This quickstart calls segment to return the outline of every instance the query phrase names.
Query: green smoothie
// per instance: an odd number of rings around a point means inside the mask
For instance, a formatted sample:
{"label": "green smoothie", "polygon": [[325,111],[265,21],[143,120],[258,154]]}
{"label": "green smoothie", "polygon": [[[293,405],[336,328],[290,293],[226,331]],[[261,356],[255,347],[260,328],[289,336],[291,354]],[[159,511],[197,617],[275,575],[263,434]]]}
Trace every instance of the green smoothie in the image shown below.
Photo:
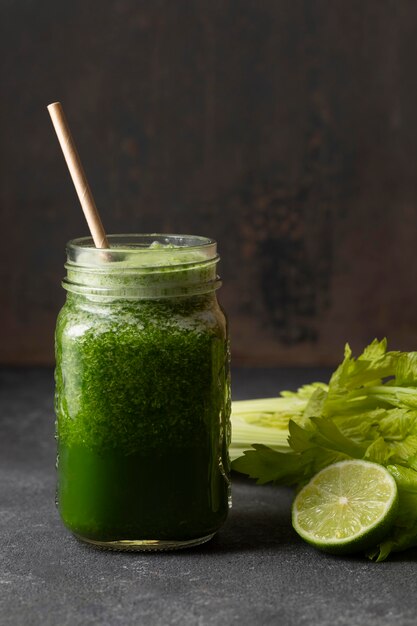
{"label": "green smoothie", "polygon": [[121,237],[111,239],[111,253],[83,247],[82,243],[75,243],[69,251],[66,282],[67,300],[58,318],[56,333],[56,403],[58,450],[58,506],[65,525],[80,538],[110,547],[163,548],[197,543],[210,537],[222,524],[227,516],[230,489],[228,447],[230,439],[229,359],[226,320],[214,293],[219,284],[215,271],[217,257],[202,238],[192,238],[192,245],[160,236],[153,245],[148,237],[141,248],[135,240],[127,246]]}

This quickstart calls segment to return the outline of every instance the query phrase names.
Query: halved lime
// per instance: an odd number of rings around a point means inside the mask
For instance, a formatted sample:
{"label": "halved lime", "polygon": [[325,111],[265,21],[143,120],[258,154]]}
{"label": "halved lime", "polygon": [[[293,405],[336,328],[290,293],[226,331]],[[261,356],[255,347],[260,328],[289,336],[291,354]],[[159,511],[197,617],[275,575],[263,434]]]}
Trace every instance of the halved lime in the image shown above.
{"label": "halved lime", "polygon": [[345,554],[365,550],[375,545],[386,536],[395,519],[398,505],[398,495],[396,482],[386,468],[377,464],[361,460],[347,460],[330,465],[316,474],[306,486],[299,492],[294,501],[292,509],[292,521],[294,529],[306,541],[319,549],[336,554]]}

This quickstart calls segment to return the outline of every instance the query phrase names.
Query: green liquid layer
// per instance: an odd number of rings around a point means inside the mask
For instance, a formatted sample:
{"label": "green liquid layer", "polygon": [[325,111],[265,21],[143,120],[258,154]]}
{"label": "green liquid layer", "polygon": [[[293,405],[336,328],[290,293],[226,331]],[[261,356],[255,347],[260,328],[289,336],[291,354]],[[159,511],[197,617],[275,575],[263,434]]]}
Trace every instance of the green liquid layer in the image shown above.
{"label": "green liquid layer", "polygon": [[138,452],[128,456],[112,450],[102,453],[80,446],[61,446],[59,450],[59,472],[58,496],[62,518],[66,526],[76,534],[97,541],[108,541],[136,539],[149,540],[187,540],[204,536],[216,531],[227,517],[227,485],[222,475],[212,466],[215,461],[206,449],[192,448],[176,450],[162,450],[154,453]]}

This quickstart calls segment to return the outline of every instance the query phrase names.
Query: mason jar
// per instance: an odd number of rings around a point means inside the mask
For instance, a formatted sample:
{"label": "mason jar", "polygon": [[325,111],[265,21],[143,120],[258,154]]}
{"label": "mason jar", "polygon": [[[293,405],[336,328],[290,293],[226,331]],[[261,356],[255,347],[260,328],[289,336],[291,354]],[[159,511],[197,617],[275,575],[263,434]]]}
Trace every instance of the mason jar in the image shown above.
{"label": "mason jar", "polygon": [[62,284],[67,292],[66,302],[58,316],[55,340],[56,350],[55,393],[57,448],[57,503],[64,525],[80,539],[104,548],[136,550],[161,550],[192,546],[208,541],[225,521],[230,503],[230,467],[228,453],[230,438],[230,388],[227,322],[215,294],[221,284],[216,269],[219,258],[215,241],[202,237],[183,235],[109,235],[109,249],[96,249],[90,237],[73,240],[67,246],[67,275]]}

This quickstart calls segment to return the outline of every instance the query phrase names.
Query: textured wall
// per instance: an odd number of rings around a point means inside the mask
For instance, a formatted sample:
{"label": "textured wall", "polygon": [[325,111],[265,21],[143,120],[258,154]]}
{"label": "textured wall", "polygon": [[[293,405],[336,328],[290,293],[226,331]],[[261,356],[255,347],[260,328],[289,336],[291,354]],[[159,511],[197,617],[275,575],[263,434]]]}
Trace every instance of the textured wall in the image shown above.
{"label": "textured wall", "polygon": [[344,342],[349,339],[356,348],[372,337],[388,334],[392,346],[417,349],[417,83],[415,71],[417,56],[417,3],[404,0],[316,0],[204,0],[75,0],[71,2],[12,0],[0,4],[2,31],[0,123],[1,254],[0,361],[18,363],[51,362],[53,324],[64,295],[59,285],[63,270],[65,241],[88,233],[45,108],[50,101],[62,100],[108,232],[187,232],[214,236],[220,243],[224,284],[220,297],[230,316],[235,363],[268,364],[327,364],[339,359]]}

